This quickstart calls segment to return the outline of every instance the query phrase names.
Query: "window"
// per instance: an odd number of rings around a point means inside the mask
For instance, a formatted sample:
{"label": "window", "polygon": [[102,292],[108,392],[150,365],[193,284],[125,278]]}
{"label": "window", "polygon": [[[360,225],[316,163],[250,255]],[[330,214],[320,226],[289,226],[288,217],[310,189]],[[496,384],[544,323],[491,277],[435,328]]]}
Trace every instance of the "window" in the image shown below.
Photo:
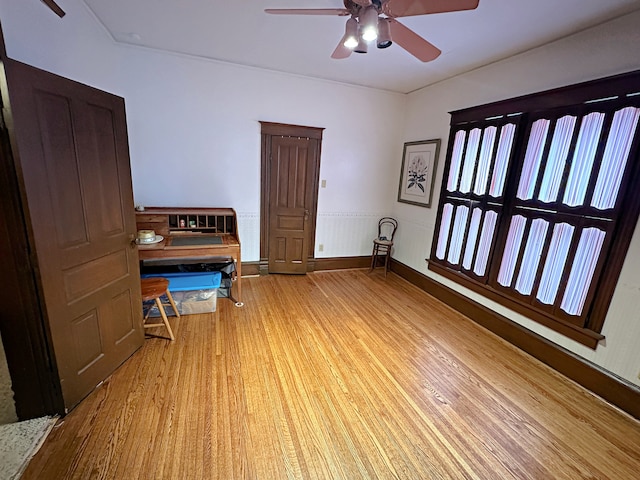
{"label": "window", "polygon": [[640,191],[638,155],[640,112],[640,72],[596,81],[452,113],[452,124],[429,268],[594,348],[602,337],[600,332],[640,210],[640,202],[634,192]]}

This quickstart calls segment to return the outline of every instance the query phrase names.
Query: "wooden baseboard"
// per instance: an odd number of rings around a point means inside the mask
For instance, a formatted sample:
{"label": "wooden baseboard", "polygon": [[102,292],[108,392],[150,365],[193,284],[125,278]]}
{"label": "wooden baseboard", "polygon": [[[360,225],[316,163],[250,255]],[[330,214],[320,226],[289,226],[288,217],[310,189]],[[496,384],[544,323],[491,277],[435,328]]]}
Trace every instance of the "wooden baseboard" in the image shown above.
{"label": "wooden baseboard", "polygon": [[260,262],[242,262],[242,276],[255,276],[260,274]]}
{"label": "wooden baseboard", "polygon": [[391,270],[414,285],[437,298],[480,325],[494,333],[614,405],[636,418],[640,420],[640,388],[623,379],[580,357],[534,332],[527,329],[513,321],[468,298],[456,291],[399,262],[392,259]]}
{"label": "wooden baseboard", "polygon": [[359,257],[342,257],[320,258],[315,258],[315,271],[337,270],[341,269],[360,268],[369,268],[371,261],[371,256],[361,256]]}
{"label": "wooden baseboard", "polygon": [[[315,258],[308,261],[308,272],[357,268],[369,268],[372,256],[360,256],[358,257],[341,257]],[[254,262],[242,263],[242,268],[243,276],[248,275],[257,274],[264,275],[268,274],[268,259],[262,259],[258,262]]]}

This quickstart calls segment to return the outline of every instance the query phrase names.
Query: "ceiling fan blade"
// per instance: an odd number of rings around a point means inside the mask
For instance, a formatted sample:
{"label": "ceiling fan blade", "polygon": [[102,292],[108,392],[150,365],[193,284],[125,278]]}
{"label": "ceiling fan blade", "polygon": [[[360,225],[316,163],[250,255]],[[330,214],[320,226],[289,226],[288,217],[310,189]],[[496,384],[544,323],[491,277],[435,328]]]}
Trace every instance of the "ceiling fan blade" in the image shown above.
{"label": "ceiling fan blade", "polygon": [[331,58],[336,59],[343,59],[347,58],[351,55],[352,51],[353,50],[349,48],[344,46],[343,41],[344,43],[344,37],[337,46],[331,56]]}
{"label": "ceiling fan blade", "polygon": [[391,36],[392,40],[403,48],[408,52],[423,62],[428,62],[436,59],[442,53],[439,49],[396,20],[390,19]]}
{"label": "ceiling fan blade", "polygon": [[476,9],[480,0],[388,0],[388,2],[384,3],[382,9],[383,13],[391,17],[403,17],[430,14]]}
{"label": "ceiling fan blade", "polygon": [[345,16],[351,14],[349,10],[336,8],[334,9],[265,9],[264,11],[269,14],[286,15],[330,15]]}
{"label": "ceiling fan blade", "polygon": [[65,13],[59,5],[53,0],[40,0],[61,18],[65,16]]}

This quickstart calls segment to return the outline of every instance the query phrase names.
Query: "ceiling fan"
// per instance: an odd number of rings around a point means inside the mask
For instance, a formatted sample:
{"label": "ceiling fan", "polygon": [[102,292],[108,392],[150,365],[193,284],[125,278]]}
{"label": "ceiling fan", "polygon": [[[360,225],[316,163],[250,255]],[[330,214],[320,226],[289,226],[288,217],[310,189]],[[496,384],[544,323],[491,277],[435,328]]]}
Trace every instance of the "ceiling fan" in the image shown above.
{"label": "ceiling fan", "polygon": [[368,42],[376,41],[377,48],[387,48],[394,42],[423,62],[428,62],[437,58],[442,53],[438,48],[398,21],[396,18],[474,9],[478,6],[480,0],[343,0],[344,8],[308,9],[265,9],[265,13],[287,15],[319,15],[350,16],[346,23],[345,34],[332,54],[331,58],[338,59],[348,58],[353,51],[360,53],[366,53],[368,48]]}
{"label": "ceiling fan", "polygon": [[59,5],[53,0],[40,0],[45,4],[55,13],[61,18],[64,17],[65,13]]}

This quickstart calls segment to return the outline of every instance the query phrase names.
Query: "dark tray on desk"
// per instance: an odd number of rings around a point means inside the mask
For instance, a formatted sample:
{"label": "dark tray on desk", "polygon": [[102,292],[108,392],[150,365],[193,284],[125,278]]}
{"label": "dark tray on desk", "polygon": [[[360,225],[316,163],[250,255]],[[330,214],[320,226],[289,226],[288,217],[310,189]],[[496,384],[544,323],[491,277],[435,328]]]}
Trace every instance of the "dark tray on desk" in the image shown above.
{"label": "dark tray on desk", "polygon": [[174,236],[171,241],[171,246],[195,246],[218,245],[222,245],[223,243],[221,236],[203,235],[195,235],[193,236]]}

